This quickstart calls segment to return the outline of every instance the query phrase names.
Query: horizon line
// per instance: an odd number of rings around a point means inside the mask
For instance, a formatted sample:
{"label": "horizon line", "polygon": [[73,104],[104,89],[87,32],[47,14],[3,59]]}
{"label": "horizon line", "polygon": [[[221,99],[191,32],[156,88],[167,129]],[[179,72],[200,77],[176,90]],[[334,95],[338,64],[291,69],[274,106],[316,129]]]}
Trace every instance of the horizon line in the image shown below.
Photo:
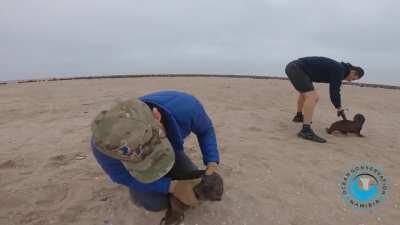
{"label": "horizon line", "polygon": [[[211,77],[234,78],[264,79],[287,80],[289,78],[276,76],[256,75],[230,74],[179,74],[169,73],[167,74],[126,74],[104,75],[82,76],[51,78],[42,78],[28,79],[18,80],[0,81],[0,85],[28,83],[44,82],[51,81],[77,80],[90,79],[108,79],[131,78],[156,77]],[[342,83],[345,85],[352,85],[362,87],[380,88],[387,89],[393,89],[400,90],[400,86],[392,85],[381,84],[352,82],[346,82],[346,81]]]}

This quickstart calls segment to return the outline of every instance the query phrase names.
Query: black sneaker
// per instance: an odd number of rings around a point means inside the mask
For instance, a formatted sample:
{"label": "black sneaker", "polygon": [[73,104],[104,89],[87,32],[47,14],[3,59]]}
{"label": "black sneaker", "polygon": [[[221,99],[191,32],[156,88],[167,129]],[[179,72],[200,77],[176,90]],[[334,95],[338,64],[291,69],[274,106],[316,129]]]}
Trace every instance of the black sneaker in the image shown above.
{"label": "black sneaker", "polygon": [[313,142],[323,143],[327,142],[326,140],[316,135],[313,131],[313,130],[309,129],[311,130],[304,130],[305,129],[301,130],[298,134],[298,137],[308,140],[315,141]]}
{"label": "black sneaker", "polygon": [[297,114],[293,119],[292,121],[296,123],[302,123],[304,119],[303,115],[301,114]]}

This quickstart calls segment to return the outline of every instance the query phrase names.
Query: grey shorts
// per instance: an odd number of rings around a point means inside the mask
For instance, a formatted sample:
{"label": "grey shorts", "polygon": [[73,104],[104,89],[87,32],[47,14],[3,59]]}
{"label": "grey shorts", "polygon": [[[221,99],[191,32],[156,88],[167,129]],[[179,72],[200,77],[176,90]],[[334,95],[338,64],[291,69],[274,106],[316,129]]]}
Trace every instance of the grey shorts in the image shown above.
{"label": "grey shorts", "polygon": [[303,93],[315,90],[315,89],[311,80],[307,74],[308,73],[305,73],[300,64],[297,60],[291,62],[286,66],[285,71],[290,81],[295,88],[298,92]]}

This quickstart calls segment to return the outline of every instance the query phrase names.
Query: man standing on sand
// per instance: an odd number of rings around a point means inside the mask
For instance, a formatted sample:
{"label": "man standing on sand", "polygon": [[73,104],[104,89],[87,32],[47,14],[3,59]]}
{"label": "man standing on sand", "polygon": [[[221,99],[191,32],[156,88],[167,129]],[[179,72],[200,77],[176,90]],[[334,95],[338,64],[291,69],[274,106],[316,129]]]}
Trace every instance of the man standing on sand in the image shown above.
{"label": "man standing on sand", "polygon": [[364,70],[360,67],[353,66],[349,63],[338,62],[332,59],[324,57],[304,57],[290,62],[286,67],[285,71],[289,79],[295,88],[299,93],[297,104],[297,113],[293,120],[294,122],[303,123],[303,128],[298,134],[299,137],[309,140],[321,143],[327,142],[326,140],[316,135],[311,128],[311,123],[314,110],[319,98],[318,94],[314,87],[312,82],[330,83],[329,84],[330,99],[337,111],[337,116],[342,116],[343,119],[346,119],[341,103],[340,89],[342,84],[342,80],[352,81],[360,79],[364,74]]}
{"label": "man standing on sand", "polygon": [[93,135],[91,145],[93,153],[99,164],[114,182],[127,186],[130,191],[131,198],[136,205],[150,211],[160,211],[169,207],[169,196],[173,195],[182,202],[189,206],[196,206],[198,201],[192,188],[199,183],[199,179],[187,180],[174,180],[175,176],[197,170],[197,168],[184,152],[183,141],[192,131],[197,137],[203,157],[203,162],[207,167],[205,175],[211,175],[217,168],[219,161],[219,155],[215,133],[212,123],[200,102],[194,97],[186,93],[175,91],[161,91],[119,103],[109,110],[101,112],[92,123],[92,131]]}

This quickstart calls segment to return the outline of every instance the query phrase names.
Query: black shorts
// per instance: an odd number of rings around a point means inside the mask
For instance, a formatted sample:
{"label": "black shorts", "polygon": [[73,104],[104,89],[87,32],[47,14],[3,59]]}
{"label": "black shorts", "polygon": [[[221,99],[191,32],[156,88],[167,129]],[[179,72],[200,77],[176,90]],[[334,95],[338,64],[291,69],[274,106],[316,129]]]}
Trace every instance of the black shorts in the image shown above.
{"label": "black shorts", "polygon": [[291,62],[286,66],[285,71],[290,81],[295,88],[295,89],[301,93],[312,91],[315,89],[311,80],[307,74],[308,73],[305,73],[300,64],[297,60]]}

